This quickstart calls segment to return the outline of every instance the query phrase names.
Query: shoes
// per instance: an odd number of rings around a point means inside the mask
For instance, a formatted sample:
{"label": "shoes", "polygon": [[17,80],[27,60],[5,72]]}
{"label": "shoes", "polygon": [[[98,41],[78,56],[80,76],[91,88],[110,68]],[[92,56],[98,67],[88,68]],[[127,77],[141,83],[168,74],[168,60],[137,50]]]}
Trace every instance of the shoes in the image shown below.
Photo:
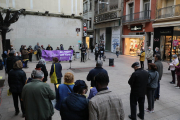
{"label": "shoes", "polygon": [[170,82],[172,84],[176,84],[174,82]]}
{"label": "shoes", "polygon": [[144,120],[144,118],[141,118],[138,112],[137,116],[142,120]]}
{"label": "shoes", "polygon": [[176,89],[180,89],[180,87],[176,87]]}
{"label": "shoes", "polygon": [[174,85],[174,87],[179,87],[176,85]]}
{"label": "shoes", "polygon": [[15,114],[16,117],[19,113],[19,111],[16,111]]}
{"label": "shoes", "polygon": [[151,112],[148,108],[144,110],[147,112],[152,113],[155,111],[152,109]]}
{"label": "shoes", "polygon": [[129,119],[133,120],[137,120],[135,119],[134,119],[130,116],[132,115],[128,115]]}

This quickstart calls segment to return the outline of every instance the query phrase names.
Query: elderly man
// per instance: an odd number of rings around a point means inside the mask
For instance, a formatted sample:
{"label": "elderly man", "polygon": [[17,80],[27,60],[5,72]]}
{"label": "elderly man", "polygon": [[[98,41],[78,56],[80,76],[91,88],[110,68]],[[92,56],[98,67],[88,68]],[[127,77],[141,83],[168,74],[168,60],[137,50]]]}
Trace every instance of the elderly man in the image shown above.
{"label": "elderly man", "polygon": [[94,82],[96,75],[97,75],[102,72],[103,73],[107,74],[108,75],[107,71],[106,70],[102,68],[103,62],[100,60],[98,60],[96,64],[96,67],[90,71],[88,75],[87,76],[87,81],[91,81],[91,87],[95,87],[95,80]]}
{"label": "elderly man", "polygon": [[124,114],[123,105],[121,100],[120,95],[116,94],[108,89],[107,87],[109,82],[109,76],[105,73],[99,73],[95,78],[95,82],[96,82],[95,86],[96,86],[98,92],[97,95],[92,98],[89,102],[89,120],[124,120]]}
{"label": "elderly man", "polygon": [[144,70],[141,68],[139,68],[139,62],[134,62],[136,63],[133,63],[131,67],[136,71],[134,72],[133,72],[128,82],[131,88],[130,99],[130,105],[131,111],[131,115],[129,115],[129,118],[133,120],[136,120],[136,111],[137,103],[138,101],[139,108],[139,112],[138,116],[140,119],[144,119],[144,107],[145,97],[148,81],[149,76],[148,72]]}
{"label": "elderly man", "polygon": [[40,47],[38,42],[36,46],[35,44],[34,51],[37,51],[36,57],[37,55],[37,60],[41,59],[41,52]]}
{"label": "elderly man", "polygon": [[153,57],[153,51],[149,45],[149,48],[146,52],[146,58],[148,63],[152,63]]}
{"label": "elderly man", "polygon": [[33,70],[32,74],[31,75],[33,79],[31,82],[26,84],[23,89],[22,94],[22,99],[24,103],[26,114],[26,119],[29,120],[50,120],[53,118],[51,118],[54,113],[54,109],[52,105],[51,100],[55,99],[55,93],[53,92],[48,84],[43,82],[42,81],[44,77],[44,73],[40,70]]}
{"label": "elderly man", "polygon": [[161,57],[161,54],[158,47],[156,47],[155,49],[154,56],[156,54],[160,54]]}

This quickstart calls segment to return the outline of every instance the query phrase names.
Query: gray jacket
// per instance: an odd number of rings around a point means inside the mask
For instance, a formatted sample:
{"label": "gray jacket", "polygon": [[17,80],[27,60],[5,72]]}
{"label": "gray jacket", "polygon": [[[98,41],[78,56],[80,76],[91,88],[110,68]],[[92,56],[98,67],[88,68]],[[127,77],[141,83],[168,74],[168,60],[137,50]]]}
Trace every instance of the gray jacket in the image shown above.
{"label": "gray jacket", "polygon": [[36,45],[35,45],[34,49],[35,51],[39,49],[40,51],[40,46]]}
{"label": "gray jacket", "polygon": [[161,61],[159,60],[155,62],[156,67],[157,65],[157,70],[159,74],[159,79],[157,80],[161,80],[163,72],[163,65]]}
{"label": "gray jacket", "polygon": [[146,56],[147,60],[153,60],[153,50],[149,50],[151,51],[147,50],[146,52]]}
{"label": "gray jacket", "polygon": [[150,70],[148,71],[149,75],[148,84],[148,88],[157,88],[158,87],[158,83],[159,73],[156,71]]}

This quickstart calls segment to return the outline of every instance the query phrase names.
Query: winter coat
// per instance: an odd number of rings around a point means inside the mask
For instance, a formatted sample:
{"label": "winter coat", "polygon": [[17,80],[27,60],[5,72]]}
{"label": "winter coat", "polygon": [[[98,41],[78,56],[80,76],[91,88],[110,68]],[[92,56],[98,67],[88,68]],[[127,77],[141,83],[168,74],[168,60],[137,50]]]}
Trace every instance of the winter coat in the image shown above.
{"label": "winter coat", "polygon": [[177,76],[180,76],[180,64],[177,64],[179,65],[175,66],[176,70],[175,68]]}
{"label": "winter coat", "polygon": [[145,52],[142,52],[140,56],[140,61],[145,61]]}
{"label": "winter coat", "polygon": [[10,88],[10,92],[15,93],[21,93],[24,86],[27,78],[26,77],[26,73],[21,69],[12,69],[8,74],[8,83]]}
{"label": "winter coat", "polygon": [[157,70],[159,74],[159,80],[161,80],[163,72],[163,65],[161,61],[159,60],[157,61],[155,61],[155,65],[157,66]]}
{"label": "winter coat", "polygon": [[146,56],[147,60],[153,60],[153,50],[147,50],[146,52]]}
{"label": "winter coat", "polygon": [[6,71],[8,74],[10,70],[13,69],[13,66],[15,62],[19,60],[18,57],[14,56],[10,56],[9,58],[8,56],[6,63],[7,67],[7,71]]}
{"label": "winter coat", "polygon": [[43,82],[46,82],[47,80],[48,72],[45,65],[41,64],[37,64],[36,67],[37,68],[41,68],[41,70],[44,74],[44,77]]}
{"label": "winter coat", "polygon": [[[62,72],[62,67],[60,63],[55,63],[55,69],[57,78],[61,78],[62,77],[62,73],[61,70]],[[52,64],[50,73],[50,77],[53,73],[54,71],[54,64]]]}
{"label": "winter coat", "polygon": [[52,50],[54,49],[50,46],[49,48],[49,46],[45,49],[48,50]]}
{"label": "winter coat", "polygon": [[97,87],[94,87],[90,89],[90,91],[88,99],[90,99],[94,97],[98,92],[96,88]]}
{"label": "winter coat", "polygon": [[[73,91],[74,83],[69,84],[67,83],[63,83],[65,84],[60,84],[58,87],[58,88],[56,92],[56,104],[55,108],[58,110],[60,110],[61,104],[64,99],[65,98],[70,95],[68,94],[72,92],[70,91]],[[69,85],[70,89],[68,87]]]}
{"label": "winter coat", "polygon": [[173,71],[175,70],[175,65],[176,67],[179,63],[179,61],[177,57],[176,59],[172,60],[172,62],[170,64],[170,70],[174,70]]}
{"label": "winter coat", "polygon": [[148,88],[157,88],[158,87],[158,83],[159,73],[158,72],[153,70],[150,70],[148,71],[149,75],[148,84]]}
{"label": "winter coat", "polygon": [[134,71],[136,72],[133,72],[128,82],[131,88],[131,94],[132,94],[138,97],[144,97],[146,92],[148,81],[149,76],[148,72],[140,68],[138,69]]}
{"label": "winter coat", "polygon": [[87,81],[91,81],[91,87],[95,87],[95,79],[94,81],[95,76],[102,72],[103,73],[107,74],[108,75],[107,71],[101,67],[95,67],[95,68],[91,70],[87,76]]}
{"label": "winter coat", "polygon": [[83,95],[80,95],[75,93],[71,93],[68,97],[63,100],[61,105],[60,112],[62,120],[88,120],[89,116],[88,105],[88,99],[85,99],[87,98]]}
{"label": "winter coat", "polygon": [[22,58],[25,59],[29,59],[29,55],[27,54],[29,54],[27,50],[25,49],[23,49],[22,52]]}

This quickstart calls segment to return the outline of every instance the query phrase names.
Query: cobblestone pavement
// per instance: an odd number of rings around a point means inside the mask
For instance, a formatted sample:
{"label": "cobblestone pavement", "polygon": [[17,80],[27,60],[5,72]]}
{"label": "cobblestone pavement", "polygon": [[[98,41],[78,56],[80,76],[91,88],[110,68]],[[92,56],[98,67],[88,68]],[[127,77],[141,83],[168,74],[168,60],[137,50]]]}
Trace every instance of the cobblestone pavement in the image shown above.
{"label": "cobblestone pavement", "polygon": [[[139,58],[135,57],[120,55],[119,58],[116,58],[115,54],[111,53],[106,53],[106,57],[109,58],[114,58],[114,62],[115,66],[113,67],[109,67],[109,62],[108,58],[104,63],[103,67],[108,71],[110,79],[109,89],[116,93],[121,95],[121,98],[123,102],[123,105],[125,113],[125,120],[129,120],[128,116],[130,113],[130,103],[129,101],[130,87],[128,84],[128,80],[133,70],[131,67],[132,63],[139,60]],[[163,62],[164,68],[164,73],[161,81],[160,100],[156,101],[155,104],[155,113],[145,113],[145,120],[180,120],[180,89],[175,89],[173,85],[169,84],[171,80],[171,76],[170,71],[167,71],[168,67],[167,63]],[[90,59],[92,59],[85,62],[86,63],[82,63],[81,64],[80,59],[78,59],[72,62],[72,68],[78,68],[78,70],[68,70],[68,69],[70,65],[68,62],[63,62],[61,63],[63,68],[62,73],[63,71],[63,74],[67,72],[72,72],[75,76],[75,80],[76,80],[80,79],[85,80],[89,70],[90,69],[95,66],[94,54],[90,53]],[[13,116],[15,111],[13,105],[12,96],[7,96],[8,85],[6,80],[3,90],[2,95],[2,102],[0,108],[1,120],[22,120],[22,113],[17,116]],[[27,73],[27,77],[31,77],[30,76],[31,71],[35,68],[37,62],[28,63],[29,67],[28,69],[22,69]],[[60,116],[58,111],[55,110],[55,114],[53,116],[53,120],[60,120]],[[47,62],[47,69],[50,70],[51,62]],[[54,90],[54,85],[49,82],[49,79],[47,83],[51,86],[52,90]],[[147,69],[147,61],[145,61],[145,69]],[[147,106],[147,100],[145,103],[145,109]],[[90,85],[90,82],[86,81],[87,84]]]}

